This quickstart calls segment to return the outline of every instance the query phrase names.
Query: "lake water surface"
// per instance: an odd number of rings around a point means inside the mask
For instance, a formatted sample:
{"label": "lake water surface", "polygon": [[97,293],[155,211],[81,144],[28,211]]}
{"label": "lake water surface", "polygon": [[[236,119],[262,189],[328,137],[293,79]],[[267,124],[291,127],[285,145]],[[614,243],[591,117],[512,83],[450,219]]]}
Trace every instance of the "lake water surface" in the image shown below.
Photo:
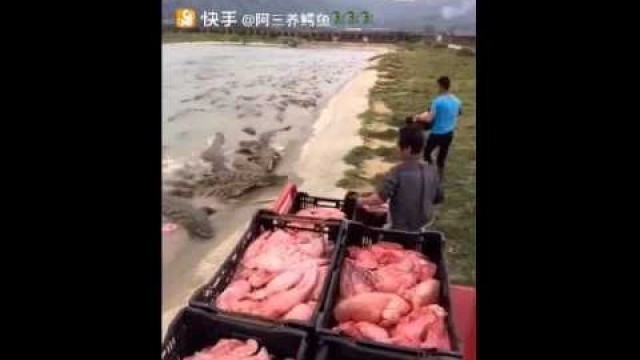
{"label": "lake water surface", "polygon": [[293,129],[278,134],[274,139],[276,147],[287,147],[291,142],[304,138],[309,131],[319,110],[333,94],[360,70],[368,65],[366,60],[374,54],[364,49],[318,48],[294,48],[275,46],[252,46],[199,43],[183,44],[164,44],[162,51],[162,111],[163,170],[167,171],[200,153],[217,132],[223,133],[226,139],[225,152],[231,154],[239,140],[256,139],[241,130],[249,125],[259,132],[291,125]]}

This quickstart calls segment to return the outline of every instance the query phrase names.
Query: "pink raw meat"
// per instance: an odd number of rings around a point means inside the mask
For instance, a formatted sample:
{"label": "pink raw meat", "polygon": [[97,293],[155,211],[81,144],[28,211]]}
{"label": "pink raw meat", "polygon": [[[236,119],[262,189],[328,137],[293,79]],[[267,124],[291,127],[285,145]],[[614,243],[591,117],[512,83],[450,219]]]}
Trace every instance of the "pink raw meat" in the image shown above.
{"label": "pink raw meat", "polygon": [[328,269],[328,266],[319,266],[318,269],[318,278],[316,282],[316,284],[312,292],[312,294],[311,299],[315,300],[319,300],[320,297],[323,289]]}
{"label": "pink raw meat", "polygon": [[184,359],[185,360],[213,360],[224,359],[228,353],[229,353],[245,346],[246,344],[242,341],[234,339],[222,339],[213,346],[198,352],[191,356]]}
{"label": "pink raw meat", "polygon": [[384,241],[380,241],[376,243],[377,246],[383,248],[399,250],[404,250],[404,249],[401,244],[390,242]]}
{"label": "pink raw meat", "polygon": [[325,258],[307,258],[305,259],[292,259],[292,261],[289,265],[289,267],[304,269],[311,267],[318,268],[316,267],[325,266],[329,263],[329,260]]}
{"label": "pink raw meat", "polygon": [[343,263],[340,280],[340,300],[333,310],[335,319],[340,323],[335,328],[352,337],[380,342],[392,342],[398,345],[413,347],[434,347],[447,350],[451,348],[445,324],[446,313],[437,303],[441,284],[434,277],[438,267],[416,251],[403,249],[399,243],[379,242],[371,246],[362,248],[354,246],[348,247],[348,256]]}
{"label": "pink raw meat", "polygon": [[315,228],[315,224],[311,222],[297,221],[299,222],[293,222],[289,223],[289,226],[296,228],[298,228],[312,230]]}
{"label": "pink raw meat", "polygon": [[424,306],[423,308],[417,309],[415,311],[401,319],[395,328],[392,332],[393,337],[392,339],[395,344],[416,347],[420,345],[425,339],[428,327],[434,322],[435,318],[432,312]]}
{"label": "pink raw meat", "polygon": [[366,212],[372,213],[376,215],[385,215],[388,211],[388,206],[387,204],[377,205],[371,205],[366,204],[362,205],[362,207]]}
{"label": "pink raw meat", "polygon": [[401,318],[403,316],[411,311],[411,305],[401,297],[392,293],[393,296],[385,308],[382,313],[382,319],[379,324],[379,325],[383,327],[387,327],[395,325]]}
{"label": "pink raw meat", "polygon": [[283,249],[280,247],[276,248],[271,248],[271,250],[263,253],[257,256],[250,261],[247,265],[257,269],[261,269],[270,272],[274,273],[278,273],[286,268],[285,260],[283,255],[286,255],[286,249]]}
{"label": "pink raw meat", "polygon": [[250,283],[253,288],[258,288],[263,286],[269,282],[278,275],[277,273],[268,271],[263,269],[253,269],[250,274],[248,278],[248,282]]}
{"label": "pink raw meat", "polygon": [[254,292],[248,295],[247,297],[253,300],[261,300],[269,296],[278,292],[284,291],[294,286],[299,282],[303,275],[303,271],[296,269],[290,271],[286,271],[278,275],[269,282],[265,287]]}
{"label": "pink raw meat", "polygon": [[233,339],[221,339],[213,346],[205,350],[198,352],[192,356],[184,359],[187,360],[270,360],[269,354],[265,347],[260,348],[259,344],[255,340],[250,339],[245,342]]}
{"label": "pink raw meat", "polygon": [[418,273],[418,280],[423,281],[434,277],[437,269],[437,266],[433,263],[429,261],[421,254],[415,251],[407,250],[406,252],[407,256],[413,263],[417,273]]}
{"label": "pink raw meat", "polygon": [[386,245],[375,244],[368,248],[373,254],[379,266],[380,265],[385,265],[400,262],[405,256],[405,250],[390,247]]}
{"label": "pink raw meat", "polygon": [[257,268],[260,269],[275,273],[279,273],[287,269],[294,267],[303,266],[303,264],[308,264],[312,263],[317,266],[326,264],[329,261],[325,258],[313,258],[306,254],[305,254],[295,247],[291,247],[285,248],[279,247],[277,248],[273,248],[269,251],[257,256],[251,264]]}
{"label": "pink raw meat", "polygon": [[425,260],[424,261],[424,262],[419,265],[418,268],[418,277],[420,281],[422,281],[433,278],[435,276],[437,268],[435,264],[432,263]]}
{"label": "pink raw meat", "polygon": [[261,313],[259,311],[261,303],[257,301],[246,299],[242,300],[231,303],[227,309],[223,309],[233,312],[244,313],[258,315]]}
{"label": "pink raw meat", "polygon": [[333,242],[329,240],[327,236],[323,236],[324,245],[325,249],[325,256],[327,256],[332,253],[335,248],[335,246]]}
{"label": "pink raw meat", "polygon": [[334,316],[338,322],[353,320],[354,321],[364,321],[381,324],[393,324],[403,315],[410,311],[410,305],[398,295],[378,292],[373,292],[369,293],[361,293],[340,301],[334,309]]}
{"label": "pink raw meat", "polygon": [[377,261],[373,253],[367,249],[362,248],[355,246],[350,246],[348,249],[349,257],[355,260],[355,261],[360,267],[368,269],[374,269],[378,267]]}
{"label": "pink raw meat", "polygon": [[440,286],[440,282],[435,279],[429,279],[422,282],[415,286],[409,294],[414,310],[423,306],[437,303],[439,295]]}
{"label": "pink raw meat", "polygon": [[300,241],[299,249],[304,253],[312,257],[320,257],[325,254],[325,250],[323,237],[321,233],[309,232],[300,231],[297,236]]}
{"label": "pink raw meat", "polygon": [[342,322],[337,326],[332,329],[339,332],[340,332],[352,337],[356,338],[360,338],[363,336],[362,335],[356,325],[358,323],[354,321],[344,321],[346,322]]}
{"label": "pink raw meat", "polygon": [[273,232],[269,237],[264,240],[264,244],[259,249],[261,251],[253,256],[243,257],[242,262],[247,267],[268,270],[272,272],[279,272],[284,267],[282,256],[288,252],[290,247],[294,242],[294,240],[290,234],[280,229]]}
{"label": "pink raw meat", "polygon": [[[265,231],[248,247],[233,277],[232,284],[218,297],[217,304],[223,310],[260,316],[275,320],[283,318],[309,321],[321,296],[328,270],[328,244],[332,244],[324,233],[286,229],[279,229],[272,231]],[[354,288],[357,292],[363,285],[358,283],[357,274]]]}
{"label": "pink raw meat", "polygon": [[316,207],[318,208],[308,208],[299,210],[296,214],[298,216],[303,216],[312,217],[320,219],[341,219],[345,218],[345,214],[338,209],[334,208]]}
{"label": "pink raw meat", "polygon": [[238,280],[231,283],[219,296],[216,301],[216,306],[222,309],[228,309],[232,307],[232,305],[245,296],[251,291],[251,285],[245,280]]}
{"label": "pink raw meat", "polygon": [[292,308],[289,312],[284,315],[282,319],[286,320],[309,321],[312,317],[314,308],[308,303],[301,303],[303,304],[298,304]]}
{"label": "pink raw meat", "polygon": [[341,323],[333,329],[357,339],[364,339],[388,343],[391,341],[386,330],[383,328],[369,322],[359,321],[347,321]]}
{"label": "pink raw meat", "polygon": [[422,281],[433,278],[435,275],[437,270],[437,266],[434,264],[426,260],[423,260],[419,262],[417,267],[418,271],[418,275],[419,281]]}
{"label": "pink raw meat", "polygon": [[281,229],[277,229],[279,230],[274,231],[268,242],[269,245],[278,247],[279,246],[284,246],[291,245],[297,243],[297,241],[294,236],[295,232],[291,232]]}
{"label": "pink raw meat", "polygon": [[225,354],[245,344],[243,341],[235,339],[221,339],[213,346],[201,352],[210,356],[220,356]]}
{"label": "pink raw meat", "polygon": [[374,284],[372,276],[369,270],[359,267],[351,259],[345,259],[342,270],[340,281],[340,294],[341,298],[347,298],[356,295],[356,294],[372,292],[374,289]]}
{"label": "pink raw meat", "polygon": [[403,257],[399,262],[389,265],[387,265],[399,271],[409,272],[413,272],[414,268],[417,268],[417,265],[415,261],[409,257]]}
{"label": "pink raw meat", "polygon": [[391,342],[391,341],[387,332],[385,329],[375,324],[370,323],[361,321],[356,323],[357,328],[364,339],[376,341],[386,343]]}
{"label": "pink raw meat", "polygon": [[317,278],[317,267],[308,267],[305,271],[301,281],[293,288],[289,290],[277,293],[269,297],[262,302],[259,310],[262,315],[268,318],[275,319],[285,314],[289,311],[296,305],[307,301],[315,285]]}
{"label": "pink raw meat", "polygon": [[269,238],[272,233],[271,231],[265,231],[258,236],[247,248],[243,257],[243,260],[252,258],[258,255],[262,250],[267,243]]}
{"label": "pink raw meat", "polygon": [[415,274],[402,268],[396,264],[392,264],[382,267],[375,271],[374,280],[376,290],[384,292],[400,293],[416,284],[417,278]]}
{"label": "pink raw meat", "polygon": [[238,280],[246,280],[253,274],[253,270],[246,267],[240,263],[237,267],[232,279],[233,281]]}
{"label": "pink raw meat", "polygon": [[244,344],[234,349],[224,356],[232,358],[240,358],[244,357],[253,356],[258,350],[259,346],[257,342],[253,339],[248,339]]}
{"label": "pink raw meat", "polygon": [[427,348],[436,348],[446,350],[450,350],[451,348],[445,321],[447,313],[441,306],[435,304],[427,306],[434,316],[434,321],[430,324],[425,341],[422,345]]}

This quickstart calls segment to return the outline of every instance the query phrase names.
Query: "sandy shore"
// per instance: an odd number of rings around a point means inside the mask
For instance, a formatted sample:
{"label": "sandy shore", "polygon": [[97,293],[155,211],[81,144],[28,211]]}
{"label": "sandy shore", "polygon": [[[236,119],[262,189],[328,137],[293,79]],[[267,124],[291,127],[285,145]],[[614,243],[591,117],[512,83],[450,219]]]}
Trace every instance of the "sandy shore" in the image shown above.
{"label": "sandy shore", "polygon": [[368,108],[368,91],[377,81],[377,71],[370,69],[362,71],[333,97],[322,111],[314,126],[313,135],[303,147],[300,157],[296,166],[296,173],[303,181],[298,185],[306,191],[319,196],[334,197],[339,198],[344,196],[345,189],[336,188],[336,183],[343,175],[344,171],[348,169],[348,165],[344,163],[343,158],[351,149],[362,144],[362,139],[359,135],[360,123],[358,116]]}
{"label": "sandy shore", "polygon": [[[376,70],[362,70],[332,97],[321,111],[313,127],[312,135],[302,147],[297,161],[293,162],[294,178],[302,179],[296,182],[299,187],[315,195],[343,197],[345,190],[337,188],[335,184],[342,176],[347,167],[342,159],[352,148],[361,144],[361,138],[358,133],[361,121],[357,116],[368,108],[368,91],[376,83],[377,75]],[[277,195],[280,189],[262,189],[251,194],[233,212],[213,218],[214,227],[222,229],[212,241],[198,243],[193,246],[186,247],[188,254],[182,253],[171,265],[171,271],[163,271],[163,284],[170,284],[163,287],[162,333],[163,337],[170,323],[180,309],[186,305],[189,297],[196,289],[208,281],[231,251],[249,222],[252,214],[258,209],[267,206]],[[176,242],[190,241],[177,234],[175,239],[167,239]],[[389,49],[379,48],[379,53]]]}

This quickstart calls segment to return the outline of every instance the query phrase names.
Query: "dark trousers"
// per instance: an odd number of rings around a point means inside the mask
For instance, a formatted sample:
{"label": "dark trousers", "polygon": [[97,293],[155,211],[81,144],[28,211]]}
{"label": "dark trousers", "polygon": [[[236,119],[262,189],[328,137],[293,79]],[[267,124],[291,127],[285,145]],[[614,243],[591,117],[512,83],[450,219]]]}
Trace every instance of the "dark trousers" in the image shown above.
{"label": "dark trousers", "polygon": [[442,176],[445,165],[446,159],[448,154],[449,148],[453,138],[453,132],[443,134],[429,134],[426,145],[424,151],[424,158],[427,163],[432,164],[432,154],[435,149],[438,148],[438,153],[436,163],[440,173],[440,176]]}

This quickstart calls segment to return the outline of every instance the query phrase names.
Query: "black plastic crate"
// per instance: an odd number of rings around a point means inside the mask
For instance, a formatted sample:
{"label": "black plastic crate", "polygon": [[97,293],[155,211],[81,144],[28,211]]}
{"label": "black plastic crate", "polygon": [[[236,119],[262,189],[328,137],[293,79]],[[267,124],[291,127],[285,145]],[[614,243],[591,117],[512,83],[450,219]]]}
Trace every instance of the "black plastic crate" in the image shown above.
{"label": "black plastic crate", "polygon": [[336,199],[312,196],[305,192],[298,192],[296,195],[288,212],[290,214],[294,214],[302,209],[322,207],[329,208],[335,208],[340,210],[345,213],[346,219],[353,219],[355,214],[356,206],[356,199],[353,192],[348,192],[344,199]]}
{"label": "black plastic crate", "polygon": [[359,195],[357,192],[350,191],[346,194],[344,199],[336,199],[312,196],[305,192],[298,192],[295,197],[291,207],[287,213],[294,214],[302,209],[311,208],[323,207],[340,209],[344,213],[347,220],[352,220],[360,222],[367,226],[378,227],[383,227],[387,221],[387,214],[373,214],[366,211],[362,208],[357,206],[356,200]]}
{"label": "black plastic crate", "polygon": [[[207,311],[246,318],[261,323],[283,323],[295,327],[299,327],[311,331],[315,330],[318,315],[325,298],[331,281],[331,275],[335,269],[340,248],[340,244],[346,234],[346,222],[339,220],[323,220],[287,215],[278,215],[266,210],[259,210],[255,215],[249,227],[234,249],[221,266],[210,282],[198,289],[191,297],[189,301],[190,306]],[[278,321],[260,317],[250,314],[230,312],[220,309],[215,305],[215,301],[230,283],[240,262],[247,248],[263,231],[284,228],[298,229],[326,233],[330,242],[334,242],[334,249],[329,258],[328,270],[318,304],[309,323],[296,321]],[[308,227],[298,227],[297,225]]]}
{"label": "black plastic crate", "polygon": [[[331,284],[327,292],[317,324],[317,331],[321,340],[339,347],[346,344],[366,352],[369,349],[394,352],[404,356],[397,359],[414,359],[418,356],[436,355],[453,357],[459,359],[461,348],[454,326],[449,289],[448,273],[443,251],[445,239],[442,233],[433,231],[417,232],[408,232],[368,227],[356,222],[348,222],[347,233],[345,240],[341,246]],[[448,313],[446,321],[447,329],[452,350],[448,351],[420,349],[385,344],[364,340],[357,340],[341,335],[331,330],[337,323],[333,316],[333,310],[339,295],[340,277],[343,263],[348,254],[347,248],[353,245],[362,246],[374,244],[381,240],[400,244],[406,249],[411,249],[422,253],[438,266],[434,277],[440,281],[439,303]]]}
{"label": "black plastic crate", "polygon": [[324,337],[318,341],[317,348],[310,360],[359,360],[363,359],[370,360],[415,360],[419,359],[432,360],[459,360],[460,356],[451,355],[443,353],[423,353],[419,355],[420,357],[396,351],[380,348],[367,347],[356,344],[352,341],[347,339],[335,337]]}
{"label": "black plastic crate", "polygon": [[162,348],[162,360],[181,360],[204,348],[212,346],[219,340],[223,338],[232,338],[240,340],[255,339],[261,346],[265,346],[270,355],[277,360],[291,359],[304,360],[308,352],[306,332],[299,330],[291,329],[281,325],[270,326],[261,326],[220,315],[205,312],[197,309],[185,308],[177,316],[171,324],[165,337]]}

